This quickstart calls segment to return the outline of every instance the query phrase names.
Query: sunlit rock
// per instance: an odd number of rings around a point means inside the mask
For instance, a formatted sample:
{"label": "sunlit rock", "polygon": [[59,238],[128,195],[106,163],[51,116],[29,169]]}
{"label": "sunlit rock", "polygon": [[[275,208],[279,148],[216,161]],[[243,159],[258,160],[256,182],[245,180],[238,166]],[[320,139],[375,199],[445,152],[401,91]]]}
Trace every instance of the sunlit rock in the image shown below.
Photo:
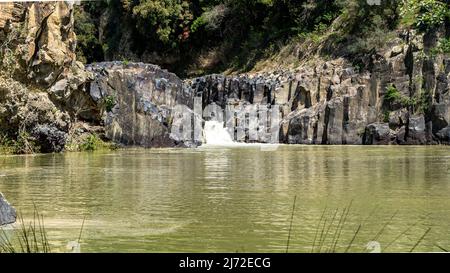
{"label": "sunlit rock", "polygon": [[16,220],[16,211],[3,196],[1,192],[0,194],[0,226],[1,226],[14,223]]}

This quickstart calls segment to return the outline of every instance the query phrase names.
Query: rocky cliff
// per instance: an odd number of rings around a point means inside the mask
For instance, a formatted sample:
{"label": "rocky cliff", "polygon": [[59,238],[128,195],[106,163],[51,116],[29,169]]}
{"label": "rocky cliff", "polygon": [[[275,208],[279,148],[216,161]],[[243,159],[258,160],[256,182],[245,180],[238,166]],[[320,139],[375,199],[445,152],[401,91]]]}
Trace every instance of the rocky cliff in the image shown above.
{"label": "rocky cliff", "polygon": [[193,101],[192,92],[184,88],[182,80],[175,75],[154,65],[138,63],[126,64],[122,62],[110,62],[90,65],[86,68],[94,74],[94,79],[88,82],[86,89],[90,96],[104,114],[97,121],[104,125],[105,135],[110,140],[129,146],[159,147],[176,146],[182,144],[170,138],[170,127],[172,120],[172,109],[177,105],[184,105],[192,109]]}
{"label": "rocky cliff", "polygon": [[432,38],[436,41],[438,37],[426,37],[416,36],[412,33],[404,33],[384,55],[374,54],[367,57],[365,66],[369,68],[363,71],[342,59],[323,61],[301,67],[294,71],[255,75],[251,77],[246,76],[226,77],[217,75],[202,77],[186,83],[198,93],[202,93],[204,103],[216,102],[223,107],[237,99],[256,104],[277,104],[281,106],[283,118],[280,133],[280,142],[292,144],[436,144],[449,142],[450,102],[449,85],[450,59],[446,56],[423,54],[432,48]]}
{"label": "rocky cliff", "polygon": [[77,121],[77,115],[91,103],[88,96],[85,101],[80,87],[89,76],[82,64],[76,61],[75,54],[76,39],[73,29],[73,8],[71,4],[64,2],[13,2],[0,4],[0,53],[1,57],[0,66],[0,131],[4,139],[10,139],[15,145],[19,152],[48,152],[64,150],[70,138],[70,133]]}
{"label": "rocky cliff", "polygon": [[[0,131],[20,145],[25,152],[45,152],[60,151],[79,143],[89,135],[96,134],[107,140],[129,146],[166,146],[191,145],[196,142],[184,141],[174,136],[171,131],[179,113],[173,109],[181,105],[183,115],[195,117],[194,98],[201,97],[201,112],[210,104],[225,110],[231,107],[248,106],[279,112],[281,118],[278,135],[279,142],[291,144],[441,144],[450,142],[450,94],[449,90],[450,56],[434,51],[445,30],[435,30],[422,35],[411,31],[399,31],[396,38],[383,50],[364,55],[361,63],[356,65],[343,58],[327,60],[315,57],[294,69],[232,76],[210,75],[193,79],[182,80],[174,74],[150,64],[119,62],[97,63],[85,67],[75,59],[76,38],[73,31],[73,10],[71,4],[64,2],[32,3],[1,3],[0,16],[1,65],[0,84]],[[251,141],[247,130],[237,141]],[[260,122],[258,130],[268,130],[267,126]],[[252,141],[266,142],[265,138],[257,138]]]}

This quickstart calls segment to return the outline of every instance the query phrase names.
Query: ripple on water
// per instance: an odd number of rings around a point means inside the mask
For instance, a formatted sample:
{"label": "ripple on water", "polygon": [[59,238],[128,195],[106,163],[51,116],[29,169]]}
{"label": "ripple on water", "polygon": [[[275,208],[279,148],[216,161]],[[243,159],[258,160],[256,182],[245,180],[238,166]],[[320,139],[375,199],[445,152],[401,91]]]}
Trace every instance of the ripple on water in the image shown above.
{"label": "ripple on water", "polygon": [[[350,240],[358,226],[363,225],[352,250],[359,251],[388,223],[379,239],[382,249],[419,219],[418,224],[396,240],[387,251],[408,251],[430,226],[431,231],[416,250],[423,251],[437,251],[435,244],[450,248],[450,239],[446,238],[450,230],[450,176],[449,147],[404,147],[280,146],[275,150],[267,152],[257,145],[245,145],[237,147],[213,147],[203,146],[196,149],[141,149],[102,153],[83,153],[29,157],[1,157],[0,190],[28,220],[32,219],[34,204],[42,210],[52,245],[63,247],[78,237],[83,217],[87,216],[83,233],[82,251],[146,251],[150,252],[213,251],[223,252],[248,251],[285,251],[294,196],[297,201],[293,220],[290,250],[299,252],[310,251],[317,231],[325,223],[320,220],[325,207],[327,223],[331,222],[335,209],[339,214],[354,200],[337,246],[342,250]],[[336,229],[330,226],[330,235]],[[395,211],[397,216],[390,220]]]}

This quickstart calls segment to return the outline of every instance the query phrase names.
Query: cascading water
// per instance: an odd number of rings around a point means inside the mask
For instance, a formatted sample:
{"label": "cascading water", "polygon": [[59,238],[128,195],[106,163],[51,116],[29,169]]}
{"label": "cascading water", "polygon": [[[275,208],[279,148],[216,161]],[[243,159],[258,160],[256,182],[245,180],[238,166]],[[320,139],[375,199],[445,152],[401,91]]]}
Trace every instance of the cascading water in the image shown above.
{"label": "cascading water", "polygon": [[222,122],[214,121],[206,121],[204,127],[203,133],[205,144],[210,145],[231,145],[235,143],[232,138],[227,129],[225,128],[224,127]]}
{"label": "cascading water", "polygon": [[231,147],[245,147],[249,148],[253,147],[257,147],[265,151],[273,151],[277,149],[279,145],[278,144],[256,143],[245,143],[233,141],[233,139],[226,127],[224,127],[222,122],[214,121],[206,121],[204,126],[203,133],[203,142],[206,147],[222,146]]}

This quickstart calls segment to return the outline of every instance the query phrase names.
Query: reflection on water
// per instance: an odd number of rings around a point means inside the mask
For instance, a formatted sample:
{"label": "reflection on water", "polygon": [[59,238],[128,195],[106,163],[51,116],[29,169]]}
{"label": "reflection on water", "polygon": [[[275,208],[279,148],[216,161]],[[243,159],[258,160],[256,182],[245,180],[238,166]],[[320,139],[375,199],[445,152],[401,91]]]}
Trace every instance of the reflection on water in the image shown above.
{"label": "reflection on water", "polygon": [[[352,202],[348,218],[337,243],[338,252],[346,249],[359,224],[361,228],[350,251],[362,251],[368,242],[376,238],[383,251],[409,251],[429,226],[432,230],[415,250],[422,251],[439,251],[436,244],[450,249],[450,147],[368,147],[346,146],[281,146],[277,151],[265,151],[255,146],[243,147],[237,146],[220,148],[129,150],[110,153],[76,153],[28,156],[0,156],[0,190],[17,209],[27,217],[32,217],[33,201],[45,217],[45,224],[53,247],[65,247],[68,241],[76,241],[83,218],[87,217],[84,225],[82,251],[133,252],[139,251],[154,252],[246,252],[285,251],[293,200],[297,195],[297,202],[289,248],[291,252],[311,252],[319,220],[326,207],[326,215],[330,220],[338,208],[338,214]],[[384,247],[410,227],[412,227],[385,250]]]}

